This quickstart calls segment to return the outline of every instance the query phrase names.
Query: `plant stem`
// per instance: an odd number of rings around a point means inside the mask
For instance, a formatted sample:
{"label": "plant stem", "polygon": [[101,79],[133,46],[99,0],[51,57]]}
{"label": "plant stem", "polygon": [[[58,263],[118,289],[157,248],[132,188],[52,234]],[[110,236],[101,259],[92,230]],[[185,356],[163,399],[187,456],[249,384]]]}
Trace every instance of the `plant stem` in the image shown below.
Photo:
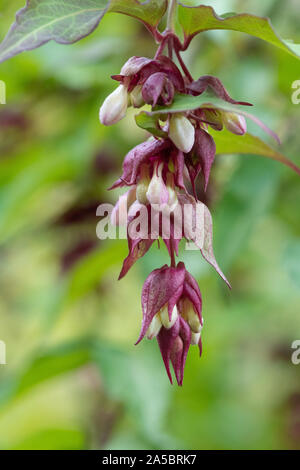
{"label": "plant stem", "polygon": [[184,73],[190,82],[193,82],[193,78],[190,73],[181,56],[179,51],[176,49],[175,49],[178,60]]}
{"label": "plant stem", "polygon": [[174,32],[175,28],[176,11],[177,7],[177,0],[169,0],[168,10],[167,19],[167,31],[171,31]]}
{"label": "plant stem", "polygon": [[174,254],[174,250],[173,241],[171,237],[170,239],[170,253],[171,263],[171,267],[176,267],[176,263]]}

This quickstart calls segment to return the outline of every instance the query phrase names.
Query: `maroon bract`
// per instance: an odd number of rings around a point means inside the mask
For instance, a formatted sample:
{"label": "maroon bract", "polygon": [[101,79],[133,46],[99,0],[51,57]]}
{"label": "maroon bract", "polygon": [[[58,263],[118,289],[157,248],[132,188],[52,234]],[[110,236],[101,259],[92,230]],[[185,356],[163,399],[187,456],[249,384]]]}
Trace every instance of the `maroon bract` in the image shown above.
{"label": "maroon bract", "polygon": [[196,281],[186,269],[183,263],[180,262],[176,268],[165,266],[152,272],[148,277],[145,282],[142,293],[142,299],[143,319],[141,332],[138,340],[138,344],[146,334],[150,339],[157,337],[158,342],[169,379],[172,384],[172,379],[170,371],[170,360],[172,364],[178,384],[182,385],[185,364],[187,355],[190,345],[198,345],[201,354],[202,349],[201,342],[201,333],[203,325],[202,312],[202,300],[200,291]]}

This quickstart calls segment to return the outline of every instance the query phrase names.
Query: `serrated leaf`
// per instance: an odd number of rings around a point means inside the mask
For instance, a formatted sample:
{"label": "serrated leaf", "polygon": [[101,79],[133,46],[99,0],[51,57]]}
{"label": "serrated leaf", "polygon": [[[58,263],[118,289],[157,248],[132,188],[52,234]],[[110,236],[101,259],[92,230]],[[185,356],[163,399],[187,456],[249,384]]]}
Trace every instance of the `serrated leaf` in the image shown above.
{"label": "serrated leaf", "polygon": [[134,17],[149,25],[153,27],[157,26],[160,21],[165,13],[167,8],[168,3],[167,0],[150,0],[142,2],[137,0],[111,0],[108,12],[115,12],[124,14],[130,16]]}
{"label": "serrated leaf", "polygon": [[219,154],[234,154],[232,153],[263,156],[280,162],[291,168],[299,174],[300,174],[300,168],[282,154],[254,135],[248,133],[243,136],[237,136],[224,129],[222,132],[215,131],[211,130],[210,132],[216,144],[216,153]]}
{"label": "serrated leaf", "polygon": [[11,27],[8,33],[3,41],[0,45],[0,63],[21,52],[34,49],[52,40],[62,44],[68,44],[76,42],[91,33],[98,25],[107,10],[108,0],[27,0],[26,6],[17,13],[15,22]]}
{"label": "serrated leaf", "polygon": [[275,31],[269,18],[260,17],[250,14],[235,14],[218,16],[212,7],[203,5],[191,7],[179,4],[178,9],[178,19],[183,29],[185,37],[186,48],[192,38],[198,33],[210,30],[229,30],[242,32],[261,39],[285,51],[300,59],[300,45],[282,39]]}
{"label": "serrated leaf", "polygon": [[154,115],[150,115],[145,112],[141,112],[135,116],[135,120],[137,125],[141,128],[154,135],[158,137],[166,137],[167,133],[161,130],[158,123],[159,117],[158,115],[152,116]]}

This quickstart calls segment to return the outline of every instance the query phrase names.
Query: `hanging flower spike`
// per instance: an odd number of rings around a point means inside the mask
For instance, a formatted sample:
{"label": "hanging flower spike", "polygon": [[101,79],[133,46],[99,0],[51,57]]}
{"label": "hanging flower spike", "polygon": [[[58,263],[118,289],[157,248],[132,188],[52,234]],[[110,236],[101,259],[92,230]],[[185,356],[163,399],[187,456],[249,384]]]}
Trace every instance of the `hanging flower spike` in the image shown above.
{"label": "hanging flower spike", "polygon": [[[110,189],[125,187],[130,188],[120,199],[112,214],[113,221],[123,222],[128,209],[127,225],[128,255],[124,261],[119,279],[125,276],[136,261],[148,252],[155,240],[162,239],[170,256],[170,265],[154,270],[147,278],[143,286],[141,299],[143,316],[142,325],[137,344],[146,336],[150,341],[156,337],[169,380],[172,384],[171,364],[178,384],[182,385],[186,360],[190,346],[197,345],[201,357],[202,351],[202,296],[197,282],[180,261],[177,265],[175,260],[182,237],[196,245],[203,257],[216,271],[231,289],[230,285],[214,257],[212,219],[209,209],[197,198],[196,179],[201,172],[204,182],[204,191],[208,186],[216,152],[216,145],[209,129],[222,132],[224,128],[235,135],[242,136],[248,132],[245,117],[250,118],[276,139],[276,135],[255,117],[243,111],[239,106],[253,106],[249,102],[233,100],[218,78],[206,74],[195,81],[180,55],[187,43],[181,44],[173,30],[177,6],[175,0],[169,0],[168,28],[163,34],[159,33],[156,38],[160,44],[154,59],[133,56],[124,64],[119,75],[112,76],[120,85],[105,101],[100,112],[100,120],[107,125],[117,122],[124,117],[128,106],[138,108],[146,104],[151,106],[152,111],[142,112],[136,117],[137,124],[153,136],[134,148],[125,156],[122,175]],[[192,101],[201,95],[203,99],[195,102],[200,104],[194,107]],[[172,60],[175,53],[182,72]],[[157,227],[152,228],[152,215],[156,217]],[[165,222],[169,222],[169,234],[164,230]],[[162,55],[167,45],[169,57]],[[191,186],[193,195],[188,193]]]}
{"label": "hanging flower spike", "polygon": [[165,266],[151,273],[145,282],[142,293],[143,324],[138,343],[143,339],[145,335],[150,339],[157,337],[158,342],[169,379],[172,384],[172,379],[170,371],[170,362],[172,363],[178,385],[182,385],[185,364],[187,355],[190,345],[198,345],[201,352],[201,333],[203,325],[202,312],[202,300],[200,291],[197,282],[186,269],[181,261],[175,268]]}

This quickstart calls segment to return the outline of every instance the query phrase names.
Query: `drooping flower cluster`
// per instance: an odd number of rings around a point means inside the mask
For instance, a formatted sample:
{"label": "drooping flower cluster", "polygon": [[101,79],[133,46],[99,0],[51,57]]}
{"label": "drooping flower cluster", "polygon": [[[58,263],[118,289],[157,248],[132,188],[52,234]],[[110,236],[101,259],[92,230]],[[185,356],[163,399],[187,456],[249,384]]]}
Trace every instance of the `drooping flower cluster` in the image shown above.
{"label": "drooping flower cluster", "polygon": [[[178,384],[182,385],[186,356],[191,345],[198,345],[201,355],[202,349],[201,331],[203,326],[201,293],[196,281],[181,262],[176,265],[175,259],[180,241],[184,238],[195,244],[206,261],[211,264],[224,280],[231,287],[215,260],[212,244],[212,219],[209,210],[196,196],[195,183],[197,176],[202,172],[206,189],[216,152],[216,146],[208,128],[221,131],[224,125],[232,133],[243,135],[247,129],[244,117],[209,106],[189,111],[163,113],[156,122],[157,131],[143,143],[131,150],[124,159],[122,176],[110,188],[126,187],[130,188],[120,198],[111,216],[113,224],[127,225],[129,253],[123,264],[120,277],[124,277],[136,260],[142,257],[159,237],[165,243],[171,257],[171,267],[166,265],[153,271],[145,282],[142,293],[143,322],[138,344],[145,336],[150,339],[157,338],[162,357],[171,383],[170,362],[173,367]],[[124,117],[128,106],[139,107],[150,105],[152,110],[158,110],[162,107],[171,106],[175,97],[179,95],[199,96],[209,90],[226,103],[245,105],[250,103],[233,101],[218,78],[206,75],[193,82],[182,74],[177,66],[170,58],[160,55],[155,58],[133,57],[127,61],[120,74],[112,77],[120,83],[117,89],[106,98],[100,110],[100,121],[105,125],[115,124]]]}

